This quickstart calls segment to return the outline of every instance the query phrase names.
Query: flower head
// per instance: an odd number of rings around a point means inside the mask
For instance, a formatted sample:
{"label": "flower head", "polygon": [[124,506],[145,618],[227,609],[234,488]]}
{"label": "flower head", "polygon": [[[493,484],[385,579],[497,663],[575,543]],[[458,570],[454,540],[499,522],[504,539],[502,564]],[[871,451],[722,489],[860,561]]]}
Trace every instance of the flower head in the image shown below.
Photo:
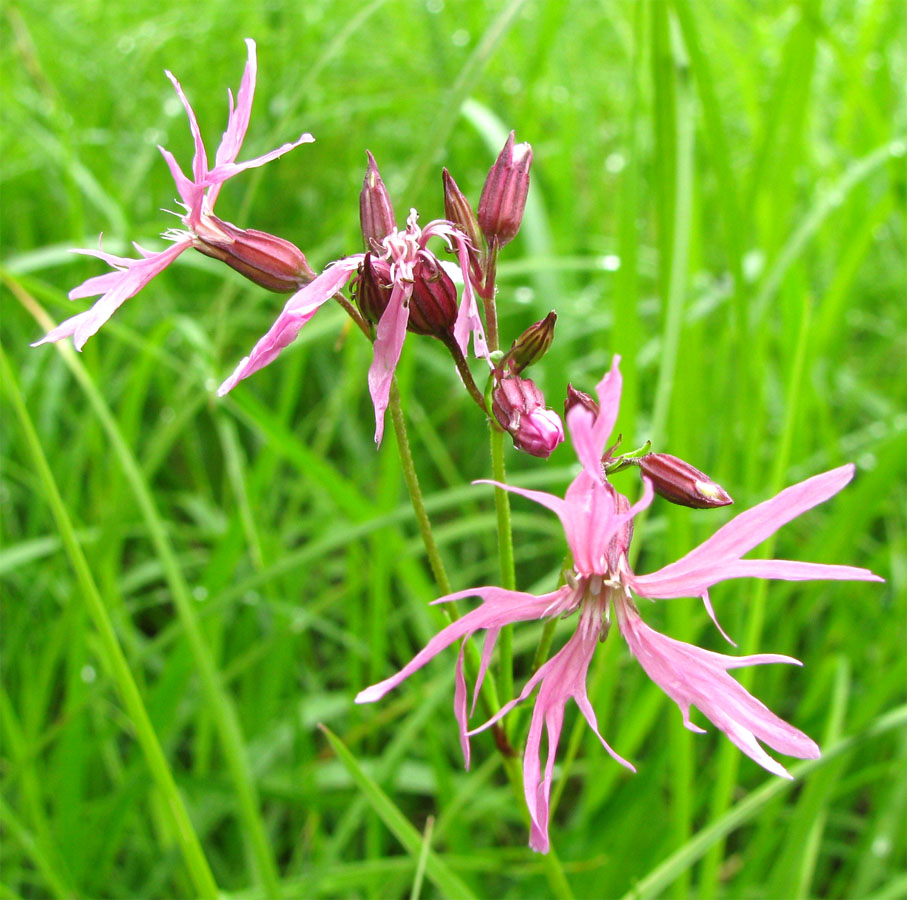
{"label": "flower head", "polygon": [[[701,596],[714,620],[707,590],[719,581],[744,576],[792,580],[819,579],[881,581],[867,569],[846,566],[741,558],[785,523],[840,491],[854,476],[850,464],[803,481],[729,521],[708,540],[671,565],[649,575],[635,575],[627,560],[634,515],[652,502],[652,483],[645,478],[643,497],[634,505],[615,491],[602,474],[601,460],[617,415],[621,384],[617,357],[611,369],[597,387],[597,402],[572,402],[566,417],[572,440],[583,467],[562,498],[543,492],[496,485],[546,506],[560,518],[574,560],[563,587],[541,596],[485,586],[440,598],[439,603],[477,595],[484,602],[442,630],[399,673],[362,691],[355,700],[360,703],[376,701],[448,646],[483,629],[487,634],[473,696],[473,708],[501,626],[512,623],[577,613],[577,630],[562,648],[533,674],[518,697],[505,704],[489,721],[469,731],[462,648],[457,662],[454,707],[467,766],[469,762],[469,736],[489,727],[538,688],[523,759],[524,794],[531,818],[530,847],[544,853],[548,848],[548,808],[554,765],[567,701],[572,698],[608,753],[618,762],[636,771],[602,739],[586,690],[586,676],[597,642],[607,634],[613,610],[621,635],[648,675],[679,705],[688,729],[702,731],[688,717],[693,704],[746,754],[770,772],[789,778],[787,771],[763,749],[759,741],[778,752],[801,758],[817,758],[820,749],[810,738],[772,713],[727,673],[734,667],[779,662],[799,664],[790,657],[768,654],[733,657],[711,652],[664,636],[643,624],[632,595],[650,599]],[[547,732],[547,756],[543,773],[540,754],[542,731]]]}
{"label": "flower head", "polygon": [[150,252],[136,245],[140,259],[117,257],[99,250],[80,250],[74,251],[101,258],[116,270],[90,279],[69,292],[70,299],[102,295],[91,308],[64,321],[32,346],[72,337],[75,348],[81,350],[87,340],[101,328],[125,300],[132,297],[187,249],[194,247],[207,255],[220,259],[265,288],[280,291],[295,290],[313,277],[302,253],[288,241],[260,232],[239,229],[213,216],[213,208],[222,184],[246,169],[260,166],[284,154],[295,147],[315,140],[306,132],[297,140],[248,161],[236,163],[248,127],[255,86],[257,67],[255,42],[247,38],[248,59],[236,100],[228,89],[229,107],[228,124],[215,155],[214,167],[210,168],[195,114],[178,81],[170,71],[166,73],[186,111],[195,146],[191,178],[186,176],[170,151],[159,147],[174,179],[185,213],[181,217],[185,229],[172,229],[163,235],[174,243],[162,252]]}
{"label": "flower head", "polygon": [[[291,297],[271,327],[218,390],[220,396],[230,391],[238,382],[272,362],[294,338],[322,305],[347,285],[356,273],[368,280],[360,304],[365,317],[376,324],[372,363],[367,377],[376,417],[375,440],[379,445],[383,437],[384,415],[388,404],[391,383],[407,330],[435,334],[454,310],[450,305],[452,282],[428,244],[431,238],[440,238],[450,250],[456,252],[463,283],[463,296],[452,322],[451,337],[465,354],[471,333],[476,355],[488,356],[483,329],[469,275],[471,246],[467,237],[448,220],[435,220],[420,228],[416,210],[412,208],[404,229],[391,231],[379,241],[375,238],[391,220],[383,184],[373,157],[369,153],[369,166],[363,191],[362,227],[373,247],[368,253],[354,254],[331,264],[317,277]],[[414,290],[420,293],[413,309]]]}

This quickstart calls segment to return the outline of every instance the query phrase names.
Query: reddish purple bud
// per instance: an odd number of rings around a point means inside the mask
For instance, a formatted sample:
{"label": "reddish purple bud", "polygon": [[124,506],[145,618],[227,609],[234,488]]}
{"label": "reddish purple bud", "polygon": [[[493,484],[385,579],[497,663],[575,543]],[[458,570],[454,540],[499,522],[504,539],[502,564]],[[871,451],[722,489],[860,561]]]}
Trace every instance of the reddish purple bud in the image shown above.
{"label": "reddish purple bud", "polygon": [[353,290],[356,302],[364,318],[373,324],[377,324],[388,304],[391,293],[391,289],[388,283],[382,279],[380,270],[383,262],[374,259],[372,253],[365,253]]}
{"label": "reddish purple bud", "polygon": [[489,243],[494,239],[500,247],[512,240],[519,230],[525,206],[529,185],[529,171],[532,159],[532,149],[528,143],[514,144],[514,132],[511,132],[501,153],[489,173],[482,191],[478,209],[478,221],[480,229]]}
{"label": "reddish purple bud", "polygon": [[721,507],[733,503],[732,499],[722,487],[711,480],[709,476],[677,457],[663,453],[649,453],[631,462],[640,467],[643,474],[651,480],[654,489],[657,494],[675,504],[698,509]]}
{"label": "reddish purple bud", "polygon": [[271,234],[253,229],[241,229],[210,214],[204,219],[204,228],[200,228],[193,236],[192,245],[200,252],[207,256],[220,260],[256,284],[268,290],[280,293],[295,292],[315,278],[315,274],[310,268],[302,251],[291,242]]}
{"label": "reddish purple bud", "polygon": [[550,347],[553,340],[555,326],[557,317],[553,310],[542,320],[533,324],[522,333],[513,343],[510,349],[501,361],[501,369],[519,375],[524,369],[537,362],[543,357]]}
{"label": "reddish purple bud", "polygon": [[470,254],[475,258],[474,268],[478,268],[478,253],[484,248],[484,239],[481,233],[476,215],[471,205],[446,168],[441,171],[444,189],[444,205],[446,218],[468,237],[474,253]]}
{"label": "reddish purple bud", "polygon": [[370,250],[380,245],[382,240],[397,229],[393,206],[373,156],[370,152],[366,150],[368,159],[367,170],[360,195],[360,222],[366,250]]}
{"label": "reddish purple bud", "polygon": [[505,376],[497,383],[492,395],[492,408],[497,421],[512,437],[515,447],[537,457],[547,458],[564,438],[563,426],[559,417],[553,410],[545,408],[544,395],[531,380],[513,376]]}
{"label": "reddish purple bud", "polygon": [[410,301],[410,310],[407,328],[410,332],[442,338],[451,335],[458,315],[458,296],[457,289],[453,281],[433,255],[424,252],[420,257],[414,268],[413,292]]}
{"label": "reddish purple bud", "polygon": [[586,409],[596,417],[599,415],[599,405],[589,394],[575,389],[568,383],[567,390],[567,394],[564,405],[565,419],[571,409],[578,405]]}

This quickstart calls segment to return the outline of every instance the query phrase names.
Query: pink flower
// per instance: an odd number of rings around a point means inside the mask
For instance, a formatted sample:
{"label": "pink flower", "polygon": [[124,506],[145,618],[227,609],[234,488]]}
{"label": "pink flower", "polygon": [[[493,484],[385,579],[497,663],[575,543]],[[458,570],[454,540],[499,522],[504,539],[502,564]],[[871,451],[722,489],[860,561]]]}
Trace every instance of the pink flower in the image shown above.
{"label": "pink flower", "polygon": [[[707,589],[721,580],[745,576],[792,580],[817,579],[878,581],[882,580],[864,568],[774,560],[747,560],[741,557],[790,520],[837,493],[852,479],[854,468],[849,464],[799,483],[726,523],[714,536],[676,562],[650,575],[635,575],[626,560],[634,515],[652,501],[652,483],[644,478],[644,496],[633,506],[602,477],[601,459],[616,418],[621,388],[617,357],[598,387],[599,414],[578,403],[566,415],[571,437],[583,467],[562,498],[547,493],[497,485],[546,506],[560,518],[574,561],[564,586],[542,597],[488,586],[460,592],[434,602],[446,602],[469,596],[482,597],[483,603],[441,631],[399,673],[362,691],[355,700],[360,703],[376,701],[456,640],[486,630],[480,670],[473,693],[473,708],[501,626],[578,612],[577,630],[564,647],[533,674],[518,697],[505,704],[490,720],[470,731],[467,725],[467,700],[461,650],[457,665],[454,707],[468,767],[470,736],[489,727],[539,687],[523,759],[524,794],[531,818],[530,847],[543,853],[548,849],[548,802],[566,702],[572,697],[608,754],[635,772],[634,767],[612,750],[599,733],[596,717],[586,694],[586,676],[597,642],[608,633],[613,608],[620,632],[648,675],[679,705],[688,729],[702,731],[688,719],[693,704],[746,754],[770,772],[789,778],[787,771],[764,751],[759,741],[778,752],[801,758],[818,758],[820,749],[810,738],[775,715],[727,674],[730,668],[775,662],[800,664],[790,657],[771,654],[731,657],[708,651],[664,636],[643,624],[632,595],[650,598],[701,596],[712,615]],[[543,729],[547,732],[547,756],[543,773],[539,756]]]}
{"label": "pink flower", "polygon": [[[373,361],[368,374],[368,382],[376,419],[375,442],[381,444],[391,383],[407,330],[416,266],[427,258],[433,265],[440,265],[426,245],[432,237],[442,238],[449,249],[456,251],[464,282],[463,293],[452,335],[464,354],[472,332],[476,355],[487,353],[481,321],[469,276],[470,243],[461,231],[445,220],[434,220],[421,229],[417,223],[418,213],[412,209],[404,230],[393,231],[382,240],[378,249],[370,251],[371,265],[390,285],[389,300],[378,321],[375,335]],[[287,345],[292,342],[318,309],[347,284],[363,264],[366,254],[354,254],[331,264],[317,277],[290,298],[274,323],[217,391],[222,397],[240,381],[272,362]]]}
{"label": "pink flower", "polygon": [[[255,42],[247,38],[248,58],[235,106],[233,94],[228,89],[229,111],[227,128],[216,151],[214,168],[210,168],[195,114],[177,80],[170,72],[166,72],[186,110],[195,146],[191,179],[185,176],[172,154],[163,147],[159,147],[175,181],[186,214],[181,217],[186,230],[173,229],[163,235],[174,244],[162,252],[150,252],[136,245],[140,259],[117,257],[99,250],[78,250],[74,252],[96,256],[111,265],[116,271],[89,279],[68,293],[71,299],[102,295],[90,309],[66,320],[32,346],[72,337],[75,348],[80,351],[87,340],[101,328],[125,300],[133,296],[188,248],[195,246],[205,252],[209,246],[217,250],[206,254],[221,257],[224,245],[235,241],[237,229],[213,216],[213,207],[222,184],[245,169],[260,166],[282,155],[297,146],[315,140],[310,134],[302,134],[299,139],[246,162],[236,163],[248,126],[255,86],[257,66]],[[306,278],[303,270],[299,277]]]}

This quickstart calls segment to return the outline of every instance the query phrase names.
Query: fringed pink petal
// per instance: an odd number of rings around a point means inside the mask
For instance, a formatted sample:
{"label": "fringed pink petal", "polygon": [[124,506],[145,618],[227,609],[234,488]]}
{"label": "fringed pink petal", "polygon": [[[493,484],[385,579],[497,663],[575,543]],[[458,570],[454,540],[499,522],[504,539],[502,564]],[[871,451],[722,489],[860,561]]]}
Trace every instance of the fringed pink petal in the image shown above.
{"label": "fringed pink petal", "polygon": [[380,445],[383,437],[385,412],[389,401],[389,395],[394,372],[401,353],[409,317],[409,303],[413,288],[412,282],[395,282],[387,305],[378,324],[373,349],[373,360],[368,373],[368,385],[374,408],[376,425],[374,438],[376,445]]}
{"label": "fringed pink petal", "polygon": [[236,175],[250,168],[259,167],[285,154],[291,150],[303,144],[314,142],[314,137],[309,133],[303,133],[297,140],[283,144],[279,147],[262,155],[241,163],[229,162],[218,165],[207,174],[206,184],[211,185],[208,195],[208,201],[209,207],[213,207],[220,185]]}
{"label": "fringed pink petal", "polygon": [[786,775],[786,771],[757,744],[757,739],[778,752],[800,758],[817,758],[820,754],[818,746],[807,736],[776,715],[728,675],[728,669],[773,662],[799,663],[792,658],[771,654],[762,654],[736,658],[704,650],[658,633],[644,624],[630,603],[618,602],[616,606],[619,628],[632,652],[652,680],[674,700],[683,712],[685,724],[689,722],[689,707],[694,705],[744,752],[760,765],[775,774]]}
{"label": "fringed pink petal", "polygon": [[284,308],[269,330],[256,344],[251,353],[240,362],[232,374],[218,389],[218,396],[224,396],[240,381],[272,362],[298,335],[300,331],[314,315],[320,307],[347,283],[361,262],[361,256],[353,256],[333,264],[289,299]]}
{"label": "fringed pink petal", "polygon": [[[191,240],[179,242],[156,254],[139,260],[118,258],[129,266],[123,270],[90,279],[81,286],[94,292],[99,286],[106,291],[91,308],[66,320],[31,346],[37,346],[72,336],[75,350],[81,350],[87,340],[99,330],[122,304],[137,293],[160,272],[167,267],[183,252],[191,246]],[[78,287],[73,292],[80,292]]]}
{"label": "fringed pink petal", "polygon": [[[782,491],[774,497],[733,518],[702,544],[677,561],[652,574],[638,578],[645,590],[647,584],[681,578],[710,570],[716,565],[737,560],[791,520],[837,493],[852,479],[855,466],[848,464],[831,471],[815,476]],[[697,596],[703,588],[701,574],[690,580],[688,596]]]}
{"label": "fringed pink petal", "polygon": [[461,638],[466,637],[479,630],[500,628],[505,625],[543,617],[551,603],[563,594],[563,588],[556,592],[540,596],[492,587],[483,587],[459,592],[440,598],[435,603],[452,601],[471,596],[479,596],[485,600],[482,604],[447,626],[434,636],[418,654],[396,674],[361,691],[355,699],[355,703],[366,703],[378,700],[427,663],[436,655]]}
{"label": "fringed pink petal", "polygon": [[830,580],[885,581],[881,577],[864,568],[840,565],[811,563],[786,560],[734,560],[725,562],[716,562],[709,566],[671,575],[668,571],[669,567],[647,576],[629,576],[628,581],[633,590],[642,597],[661,599],[695,596],[702,593],[718,582],[734,578],[749,577],[794,581],[807,580]]}
{"label": "fringed pink petal", "polygon": [[[612,749],[600,734],[596,717],[588,698],[586,686],[587,672],[601,632],[601,621],[593,616],[582,621],[574,634],[557,654],[541,666],[527,682],[519,696],[508,702],[490,719],[467,734],[472,736],[492,726],[532,693],[536,686],[540,686],[534,708],[523,759],[524,794],[531,819],[530,847],[539,852],[547,852],[549,848],[548,831],[549,801],[553,772],[566,704],[569,699],[574,699],[605,750],[620,764],[635,772],[635,768]],[[541,773],[540,750],[543,727],[547,734],[547,753],[544,778]],[[564,597],[569,589],[561,588]]]}

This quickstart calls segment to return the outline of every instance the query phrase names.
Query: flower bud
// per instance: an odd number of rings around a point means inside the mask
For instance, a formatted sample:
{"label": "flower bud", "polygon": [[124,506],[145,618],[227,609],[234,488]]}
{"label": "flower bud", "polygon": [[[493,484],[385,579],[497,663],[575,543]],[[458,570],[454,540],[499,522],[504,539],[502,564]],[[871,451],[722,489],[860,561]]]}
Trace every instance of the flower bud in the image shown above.
{"label": "flower bud", "polygon": [[557,317],[553,310],[542,320],[533,324],[522,333],[513,343],[501,362],[501,368],[517,375],[531,365],[539,361],[549,349],[553,340],[555,326]]}
{"label": "flower bud", "polygon": [[529,184],[529,170],[532,159],[532,150],[528,143],[514,144],[514,133],[511,132],[501,153],[489,173],[483,188],[478,209],[478,224],[488,243],[494,239],[498,246],[503,246],[513,239],[519,230],[524,211]]}
{"label": "flower bud", "polygon": [[291,242],[271,234],[253,229],[242,229],[208,214],[193,238],[193,247],[205,255],[223,262],[256,284],[268,290],[279,293],[295,292],[315,278],[315,274],[310,268],[302,251]]}
{"label": "flower bud", "polygon": [[360,195],[360,222],[366,250],[370,250],[380,245],[383,239],[397,230],[393,206],[388,192],[381,177],[373,155],[366,150],[368,159],[367,170]]}
{"label": "flower bud", "polygon": [[596,417],[599,415],[599,405],[589,394],[575,389],[568,383],[566,397],[564,407],[565,419],[573,407],[579,405],[586,409]]}
{"label": "flower bud", "polygon": [[436,258],[432,254],[425,253],[421,255],[414,268],[413,290],[410,302],[410,310],[407,329],[414,333],[442,338],[451,334],[458,315],[458,296],[455,284]]}
{"label": "flower bud", "polygon": [[557,445],[564,440],[563,426],[557,413],[546,408],[543,394],[531,380],[513,376],[505,376],[498,382],[492,394],[492,409],[498,422],[512,437],[515,447],[537,457],[548,458]]}
{"label": "flower bud", "polygon": [[732,499],[722,487],[713,481],[705,474],[688,463],[672,455],[661,453],[649,453],[631,462],[640,468],[643,474],[651,480],[655,492],[672,503],[696,509],[721,507],[733,503]]}
{"label": "flower bud", "polygon": [[447,169],[443,167],[442,174],[444,193],[444,206],[446,219],[459,228],[469,239],[473,247],[477,250],[481,250],[484,242],[475,213],[471,205],[454,180]]}
{"label": "flower bud", "polygon": [[384,261],[376,260],[371,253],[366,253],[359,271],[354,287],[354,296],[358,307],[365,319],[373,324],[377,324],[384,312],[390,299],[391,289],[383,278],[381,270]]}

